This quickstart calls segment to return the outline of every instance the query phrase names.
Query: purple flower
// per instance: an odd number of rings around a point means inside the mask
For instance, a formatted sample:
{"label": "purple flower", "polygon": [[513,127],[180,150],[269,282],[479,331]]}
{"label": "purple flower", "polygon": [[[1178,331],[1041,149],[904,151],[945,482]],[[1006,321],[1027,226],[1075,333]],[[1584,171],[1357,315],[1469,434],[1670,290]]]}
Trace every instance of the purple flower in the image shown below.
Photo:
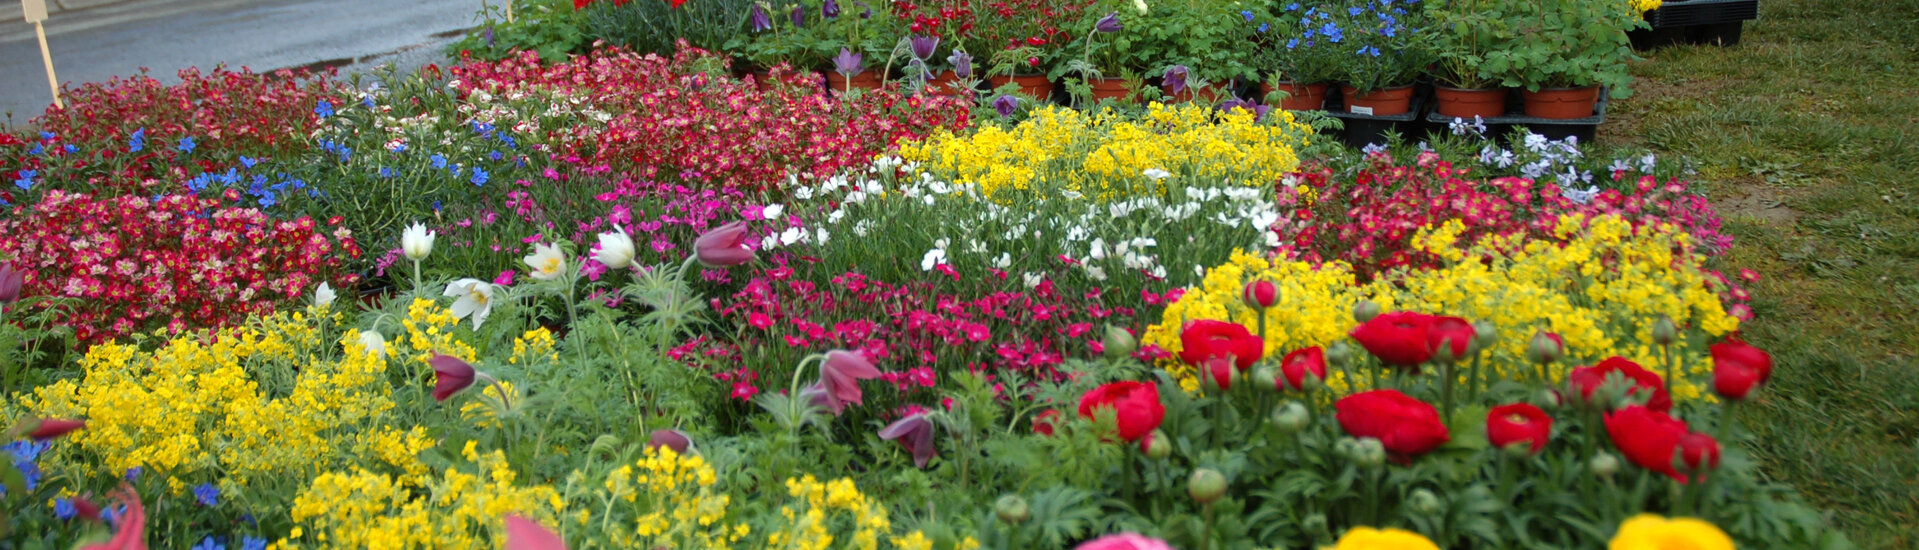
{"label": "purple flower", "polygon": [[996,112],[1002,117],[1009,117],[1013,115],[1019,104],[1019,99],[1011,95],[1001,95],[992,102],[993,106]]}
{"label": "purple flower", "polygon": [[853,0],[863,8],[861,16],[862,19],[870,19],[872,15],[872,9],[871,5],[859,0]]}
{"label": "purple flower", "polygon": [[795,28],[803,27],[805,23],[805,12],[802,5],[794,5],[790,11],[790,18]]}
{"label": "purple flower", "polygon": [[841,13],[840,7],[836,0],[826,0],[822,7],[822,12],[823,18],[830,19],[838,17]]}
{"label": "purple flower", "polygon": [[929,59],[933,54],[939,43],[939,38],[930,36],[913,35],[910,39],[912,53],[915,58],[921,60]]}
{"label": "purple flower", "polygon": [[1123,27],[1117,17],[1117,12],[1112,12],[1098,20],[1095,26],[1095,31],[1101,33],[1111,33],[1120,31]]}
{"label": "purple flower", "polygon": [[1187,88],[1188,68],[1182,65],[1175,65],[1167,69],[1163,76],[1163,84],[1169,89],[1171,93],[1176,95],[1182,92]]}
{"label": "purple flower", "polygon": [[925,468],[929,460],[935,456],[933,423],[924,412],[907,416],[888,425],[878,433],[882,439],[896,441],[909,450],[918,468]]}
{"label": "purple flower", "polygon": [[956,48],[947,59],[952,64],[955,74],[960,78],[968,78],[972,76],[972,57],[962,49]]}
{"label": "purple flower", "polygon": [[850,76],[861,72],[863,56],[860,54],[851,52],[849,48],[843,47],[839,55],[833,58],[836,71],[844,75]]}
{"label": "purple flower", "polygon": [[773,28],[765,8],[765,5],[761,3],[755,3],[751,11],[750,20],[750,29],[754,32],[762,32],[771,30]]}
{"label": "purple flower", "polygon": [[863,395],[858,385],[859,380],[878,378],[881,374],[863,355],[845,350],[835,350],[828,353],[820,366],[821,381],[801,393],[803,397],[820,404],[834,415],[841,413],[848,403],[863,404]]}
{"label": "purple flower", "polygon": [[1264,118],[1262,117],[1270,110],[1269,106],[1261,105],[1253,101],[1245,99],[1234,98],[1220,104],[1219,109],[1223,112],[1231,113],[1234,109],[1243,109],[1254,114],[1256,122]]}

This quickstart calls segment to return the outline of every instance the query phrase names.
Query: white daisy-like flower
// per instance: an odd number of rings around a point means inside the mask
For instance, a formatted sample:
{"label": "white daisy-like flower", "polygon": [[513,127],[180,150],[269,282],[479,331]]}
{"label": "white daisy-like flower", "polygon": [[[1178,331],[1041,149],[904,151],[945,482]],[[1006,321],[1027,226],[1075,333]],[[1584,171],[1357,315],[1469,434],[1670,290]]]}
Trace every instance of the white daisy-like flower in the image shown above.
{"label": "white daisy-like flower", "polygon": [[779,204],[772,204],[764,207],[762,211],[762,218],[768,220],[777,220],[783,212],[783,205]]}
{"label": "white daisy-like flower", "polygon": [[444,291],[443,296],[458,297],[449,309],[456,319],[464,319],[470,316],[476,330],[481,326],[490,312],[497,288],[487,282],[471,278],[463,278],[450,283]]}
{"label": "white daisy-like flower", "polygon": [[921,262],[922,271],[930,271],[937,265],[946,263],[947,254],[945,250],[940,248],[934,248],[925,253]]}
{"label": "white daisy-like flower", "polygon": [[564,253],[557,244],[540,243],[535,245],[534,252],[523,258],[523,263],[530,268],[529,276],[537,280],[552,280],[561,276],[566,270],[566,259]]}

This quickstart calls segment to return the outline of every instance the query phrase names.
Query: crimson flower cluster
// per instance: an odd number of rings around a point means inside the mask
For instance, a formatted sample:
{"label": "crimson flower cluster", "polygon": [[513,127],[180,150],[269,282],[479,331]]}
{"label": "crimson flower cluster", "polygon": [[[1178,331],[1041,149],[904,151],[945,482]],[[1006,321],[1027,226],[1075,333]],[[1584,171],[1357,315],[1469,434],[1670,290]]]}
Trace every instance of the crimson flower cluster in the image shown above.
{"label": "crimson flower cluster", "polygon": [[301,299],[322,281],[342,287],[355,282],[356,275],[341,274],[343,263],[361,253],[350,231],[335,222],[324,228],[309,218],[273,221],[257,209],[222,207],[220,200],[176,195],[153,198],[133,196],[106,198],[54,190],[32,207],[15,207],[10,218],[0,222],[0,256],[8,257],[26,275],[22,303],[31,307],[52,307],[48,298],[82,298],[59,307],[59,323],[73,328],[81,342],[94,343],[163,327],[171,332],[226,325],[244,320],[249,315],[273,312],[277,303]]}
{"label": "crimson flower cluster", "polygon": [[563,62],[545,65],[534,52],[496,62],[469,59],[451,71],[464,95],[483,90],[493,94],[555,92],[584,99],[592,107],[611,114],[604,129],[582,125],[552,129],[547,141],[563,144],[561,153],[610,164],[614,170],[647,180],[672,179],[710,183],[752,191],[777,188],[796,170],[822,178],[864,164],[899,140],[923,137],[942,127],[957,129],[967,125],[969,111],[963,100],[943,97],[906,97],[890,91],[873,91],[853,100],[822,94],[817,76],[776,69],[768,86],[733,78],[723,71],[729,60],[683,44],[672,59],[609,48]]}

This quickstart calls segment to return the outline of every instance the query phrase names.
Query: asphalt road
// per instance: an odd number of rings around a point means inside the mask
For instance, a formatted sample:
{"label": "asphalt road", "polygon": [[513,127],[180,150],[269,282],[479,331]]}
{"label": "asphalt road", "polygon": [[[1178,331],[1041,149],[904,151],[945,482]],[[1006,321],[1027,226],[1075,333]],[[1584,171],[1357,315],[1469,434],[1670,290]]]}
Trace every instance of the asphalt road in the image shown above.
{"label": "asphalt road", "polygon": [[[44,23],[58,76],[65,84],[102,81],[117,75],[132,75],[147,67],[154,77],[177,82],[176,71],[188,67],[208,68],[220,63],[262,71],[344,60],[354,69],[390,62],[409,68],[440,59],[439,50],[457,31],[475,26],[482,0],[133,0],[123,3],[55,14]],[[52,103],[32,25],[20,19],[0,20],[0,120],[22,125],[42,113]]]}

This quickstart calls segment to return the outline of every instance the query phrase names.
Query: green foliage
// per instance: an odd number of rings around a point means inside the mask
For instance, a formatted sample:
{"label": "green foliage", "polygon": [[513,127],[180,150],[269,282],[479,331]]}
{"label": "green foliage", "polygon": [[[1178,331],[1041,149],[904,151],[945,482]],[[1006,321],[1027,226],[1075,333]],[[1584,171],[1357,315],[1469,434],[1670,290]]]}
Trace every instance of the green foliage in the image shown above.
{"label": "green foliage", "polygon": [[[591,41],[583,30],[586,21],[582,14],[574,10],[569,0],[494,0],[497,4],[483,4],[475,19],[480,23],[463,38],[448,45],[446,49],[449,56],[457,58],[467,53],[476,58],[490,60],[503,59],[520,50],[536,51],[544,61],[559,62]],[[509,3],[513,19],[508,21]]]}
{"label": "green foliage", "polygon": [[1434,75],[1440,84],[1467,89],[1487,88],[1502,85],[1503,75],[1494,72],[1488,62],[1489,57],[1512,47],[1523,47],[1526,37],[1516,31],[1514,19],[1507,12],[1518,8],[1517,3],[1486,0],[1459,0],[1450,2],[1429,2],[1424,5],[1430,20],[1430,29],[1435,35],[1433,43],[1437,60]]}
{"label": "green foliage", "polygon": [[1519,39],[1487,51],[1481,60],[1480,76],[1488,80],[1496,80],[1501,86],[1520,87],[1534,91],[1544,88],[1579,87],[1598,85],[1611,87],[1612,98],[1630,98],[1628,62],[1637,58],[1632,51],[1625,31],[1646,27],[1643,17],[1631,8],[1629,2],[1613,0],[1532,0],[1523,2],[1490,2],[1488,18],[1504,20],[1510,35]]}
{"label": "green foliage", "polygon": [[1239,79],[1256,78],[1251,64],[1251,53],[1245,44],[1244,20],[1241,11],[1248,7],[1244,3],[1224,0],[1198,0],[1189,2],[1165,2],[1152,5],[1150,15],[1143,17],[1135,34],[1130,27],[1127,32],[1141,37],[1131,47],[1135,69],[1149,75],[1158,75],[1176,64],[1189,68],[1189,86],[1197,87]]}
{"label": "green foliage", "polygon": [[617,5],[609,1],[598,1],[582,10],[586,35],[595,40],[601,40],[642,53],[653,53],[670,58],[677,50],[676,41],[683,39],[692,47],[717,51],[730,40],[744,33],[751,0],[688,1],[678,6],[663,0],[639,0]]}

